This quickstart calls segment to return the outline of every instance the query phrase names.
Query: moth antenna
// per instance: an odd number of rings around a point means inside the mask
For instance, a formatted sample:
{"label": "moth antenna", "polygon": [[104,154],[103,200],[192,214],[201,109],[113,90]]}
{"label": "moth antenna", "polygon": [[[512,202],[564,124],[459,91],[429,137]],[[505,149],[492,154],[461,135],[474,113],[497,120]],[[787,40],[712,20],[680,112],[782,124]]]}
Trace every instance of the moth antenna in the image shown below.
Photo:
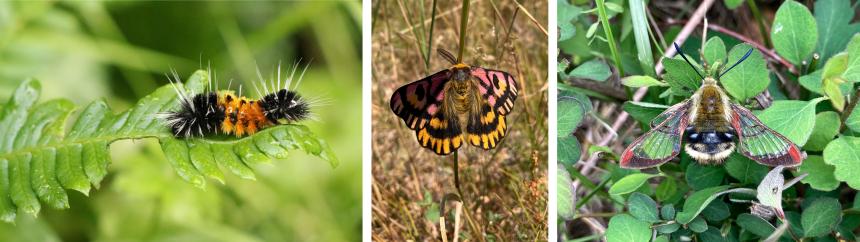
{"label": "moth antenna", "polygon": [[442,48],[438,48],[437,51],[439,54],[453,65],[458,63],[458,61],[454,56],[453,54],[446,50]]}
{"label": "moth antenna", "polygon": [[720,77],[726,74],[726,73],[745,60],[750,56],[753,50],[753,48],[750,48],[747,53],[734,64],[729,68],[727,69],[721,74],[718,76]]}
{"label": "moth antenna", "polygon": [[688,59],[684,54],[680,48],[678,44],[673,42],[675,48],[677,53],[680,55],[700,77],[701,79],[705,79],[704,78],[702,75]]}
{"label": "moth antenna", "polygon": [[297,84],[296,84],[294,89],[297,89],[302,81],[305,74],[311,63],[312,62],[308,62],[303,69],[303,70],[300,75],[298,80]]}

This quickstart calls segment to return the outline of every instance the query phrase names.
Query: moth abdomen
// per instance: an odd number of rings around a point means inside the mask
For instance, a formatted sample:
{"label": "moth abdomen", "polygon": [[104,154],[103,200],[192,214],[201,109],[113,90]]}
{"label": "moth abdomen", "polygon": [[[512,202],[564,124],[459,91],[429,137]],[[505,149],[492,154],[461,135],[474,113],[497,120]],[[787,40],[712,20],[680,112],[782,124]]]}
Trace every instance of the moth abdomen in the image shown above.
{"label": "moth abdomen", "polygon": [[685,149],[690,156],[703,164],[720,163],[728,157],[735,150],[736,135],[734,130],[720,131],[711,130],[703,131],[697,130],[693,127],[688,127],[685,133],[685,137],[687,142]]}

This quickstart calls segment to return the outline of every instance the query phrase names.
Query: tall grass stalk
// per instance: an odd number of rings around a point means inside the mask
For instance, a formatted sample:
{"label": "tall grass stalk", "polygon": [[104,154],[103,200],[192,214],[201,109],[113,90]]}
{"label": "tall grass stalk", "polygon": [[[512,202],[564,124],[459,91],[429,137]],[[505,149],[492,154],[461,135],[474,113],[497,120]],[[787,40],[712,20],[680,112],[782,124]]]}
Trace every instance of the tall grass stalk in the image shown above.
{"label": "tall grass stalk", "polygon": [[612,30],[611,26],[609,23],[608,16],[606,12],[605,0],[596,0],[599,18],[603,27],[605,35],[607,41],[611,52],[613,56],[615,67],[617,68],[619,76],[624,76],[624,72],[621,63],[621,59],[620,54],[617,48],[614,36]]}
{"label": "tall grass stalk", "polygon": [[457,59],[459,63],[463,61],[463,56],[465,51],[466,39],[466,29],[468,22],[469,12],[470,0],[464,0],[462,4],[461,21],[460,30],[460,34],[459,39],[460,37],[458,57]]}
{"label": "tall grass stalk", "polygon": [[438,1],[434,0],[432,1],[431,18],[429,32],[427,36],[427,54],[425,57],[425,64],[428,68],[429,70],[430,60],[432,55],[433,37],[433,33],[436,17],[436,8],[437,2]]}

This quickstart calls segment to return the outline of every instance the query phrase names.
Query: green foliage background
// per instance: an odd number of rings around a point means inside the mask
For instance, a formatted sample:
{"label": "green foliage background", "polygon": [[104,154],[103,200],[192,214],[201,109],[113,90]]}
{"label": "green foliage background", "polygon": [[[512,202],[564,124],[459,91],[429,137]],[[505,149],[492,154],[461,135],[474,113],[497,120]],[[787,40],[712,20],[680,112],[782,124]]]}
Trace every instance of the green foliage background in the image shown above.
{"label": "green foliage background", "polygon": [[226,185],[211,181],[204,191],[182,180],[169,165],[155,140],[120,141],[110,146],[112,159],[107,178],[88,196],[69,190],[70,209],[58,211],[44,206],[37,218],[20,212],[15,224],[0,223],[0,241],[106,240],[199,241],[282,241],[289,240],[352,241],[361,235],[361,123],[356,121],[361,113],[360,1],[322,1],[318,2],[256,2],[252,3],[208,2],[0,2],[0,102],[6,102],[16,86],[29,77],[42,81],[42,101],[66,97],[80,107],[103,97],[116,113],[126,109],[167,81],[163,74],[174,68],[185,79],[195,70],[211,65],[223,87],[230,78],[236,84],[245,84],[245,94],[253,93],[250,83],[257,81],[255,69],[258,64],[263,73],[269,73],[280,60],[287,66],[300,59],[313,61],[299,89],[305,96],[329,98],[329,105],[314,110],[320,120],[304,122],[313,132],[327,141],[342,162],[334,169],[323,160],[296,152],[269,165],[255,165],[256,182],[226,174]]}
{"label": "green foliage background", "polygon": [[[856,241],[860,225],[858,160],[860,156],[860,107],[857,102],[860,91],[860,26],[855,19],[858,2],[849,0],[795,1],[748,1],[726,0],[707,5],[702,1],[651,0],[623,0],[589,1],[559,1],[559,150],[558,207],[559,241],[586,241],[604,238],[608,241],[675,241],[687,238],[698,241]],[[701,165],[685,154],[654,169],[633,170],[620,168],[617,163],[624,148],[650,128],[648,124],[669,106],[687,99],[700,85],[701,78],[679,56],[663,58],[687,21],[674,22],[670,19],[694,19],[692,12],[705,6],[710,28],[703,30],[700,21],[692,34],[677,41],[696,67],[708,75],[715,63],[732,64],[751,48],[755,50],[749,58],[719,80],[720,84],[733,101],[750,109],[767,126],[789,139],[809,155],[800,166],[783,171],[759,164],[737,153],[719,165]],[[785,219],[767,219],[751,214],[749,201],[761,203],[785,212]],[[774,187],[794,178],[802,179],[792,186]],[[646,90],[640,100],[633,97],[636,90]],[[608,126],[626,116],[631,118],[613,127]],[[702,39],[702,30],[707,32],[707,39]]]}

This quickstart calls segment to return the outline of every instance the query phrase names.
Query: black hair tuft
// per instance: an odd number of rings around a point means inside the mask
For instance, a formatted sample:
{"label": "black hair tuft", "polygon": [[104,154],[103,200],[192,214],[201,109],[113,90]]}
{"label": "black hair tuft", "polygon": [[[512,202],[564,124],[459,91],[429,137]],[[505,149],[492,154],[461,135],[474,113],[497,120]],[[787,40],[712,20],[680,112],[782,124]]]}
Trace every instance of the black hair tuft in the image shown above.
{"label": "black hair tuft", "polygon": [[225,117],[225,108],[218,104],[218,96],[216,92],[209,92],[195,95],[190,100],[186,99],[180,100],[180,110],[168,112],[166,118],[168,125],[175,136],[181,138],[190,138],[196,135],[201,136],[218,133],[221,123]]}
{"label": "black hair tuft", "polygon": [[259,100],[259,104],[263,108],[265,116],[273,123],[278,123],[278,120],[284,119],[288,122],[297,122],[306,119],[310,116],[310,106],[307,101],[300,96],[296,91],[289,91],[285,89],[281,89],[275,93],[269,94]]}

